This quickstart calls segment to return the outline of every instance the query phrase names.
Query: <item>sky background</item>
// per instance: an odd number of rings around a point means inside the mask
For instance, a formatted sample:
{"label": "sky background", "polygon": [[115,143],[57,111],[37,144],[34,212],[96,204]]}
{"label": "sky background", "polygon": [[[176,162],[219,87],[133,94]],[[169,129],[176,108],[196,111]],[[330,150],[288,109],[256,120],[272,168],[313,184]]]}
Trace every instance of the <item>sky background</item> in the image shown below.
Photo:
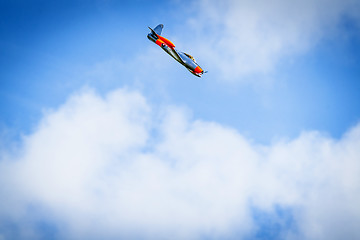
{"label": "sky background", "polygon": [[[359,239],[360,213],[360,30],[360,2],[355,0],[275,1],[156,1],[26,1],[0,1],[0,203],[0,239],[291,239]],[[160,23],[164,24],[163,36],[171,40],[179,50],[192,54],[202,68],[209,71],[198,79],[146,38],[148,28]]]}

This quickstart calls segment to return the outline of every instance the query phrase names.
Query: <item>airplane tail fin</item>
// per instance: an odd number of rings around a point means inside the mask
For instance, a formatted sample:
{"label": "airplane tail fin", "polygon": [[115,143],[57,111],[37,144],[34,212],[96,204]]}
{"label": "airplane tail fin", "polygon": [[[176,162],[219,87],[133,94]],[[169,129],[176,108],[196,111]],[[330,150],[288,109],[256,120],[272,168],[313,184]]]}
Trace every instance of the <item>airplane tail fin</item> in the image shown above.
{"label": "airplane tail fin", "polygon": [[156,42],[159,38],[161,34],[163,28],[163,24],[160,24],[158,25],[153,29],[149,27],[148,28],[150,29],[151,33],[149,33],[147,37],[148,37],[148,39],[156,43]]}
{"label": "airplane tail fin", "polygon": [[157,25],[154,29],[154,31],[157,35],[161,35],[162,30],[164,26],[163,24],[161,24]]}

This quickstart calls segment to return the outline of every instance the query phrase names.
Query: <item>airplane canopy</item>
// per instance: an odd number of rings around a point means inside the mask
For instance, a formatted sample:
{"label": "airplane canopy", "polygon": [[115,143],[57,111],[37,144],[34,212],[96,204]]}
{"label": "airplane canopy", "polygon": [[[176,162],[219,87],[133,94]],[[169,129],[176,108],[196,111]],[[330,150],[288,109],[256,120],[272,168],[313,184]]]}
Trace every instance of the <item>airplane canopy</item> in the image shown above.
{"label": "airplane canopy", "polygon": [[184,54],[195,62],[196,62],[196,61],[192,55],[191,57],[191,55],[184,52]]}

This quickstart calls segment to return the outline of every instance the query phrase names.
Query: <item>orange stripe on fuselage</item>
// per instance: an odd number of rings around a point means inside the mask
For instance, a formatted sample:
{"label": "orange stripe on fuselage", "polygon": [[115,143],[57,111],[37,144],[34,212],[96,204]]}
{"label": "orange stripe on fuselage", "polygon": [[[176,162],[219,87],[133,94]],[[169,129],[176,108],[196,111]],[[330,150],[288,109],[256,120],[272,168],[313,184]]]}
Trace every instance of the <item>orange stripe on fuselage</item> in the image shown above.
{"label": "orange stripe on fuselage", "polygon": [[159,46],[161,47],[161,45],[165,42],[161,41],[163,40],[157,39],[155,43]]}
{"label": "orange stripe on fuselage", "polygon": [[[171,41],[159,35],[157,35],[159,39],[158,38],[158,42],[160,40],[171,48],[173,49],[175,46]],[[159,43],[158,45],[160,46]]]}

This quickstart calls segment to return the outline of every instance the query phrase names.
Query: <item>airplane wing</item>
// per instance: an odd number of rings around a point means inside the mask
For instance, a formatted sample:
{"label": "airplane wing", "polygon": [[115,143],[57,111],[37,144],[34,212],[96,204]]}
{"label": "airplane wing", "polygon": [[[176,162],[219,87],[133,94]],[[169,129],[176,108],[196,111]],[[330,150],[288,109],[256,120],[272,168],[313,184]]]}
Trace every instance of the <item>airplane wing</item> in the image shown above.
{"label": "airplane wing", "polygon": [[174,47],[174,51],[173,51],[179,59],[183,62],[185,62],[185,61],[180,55],[176,49]]}

